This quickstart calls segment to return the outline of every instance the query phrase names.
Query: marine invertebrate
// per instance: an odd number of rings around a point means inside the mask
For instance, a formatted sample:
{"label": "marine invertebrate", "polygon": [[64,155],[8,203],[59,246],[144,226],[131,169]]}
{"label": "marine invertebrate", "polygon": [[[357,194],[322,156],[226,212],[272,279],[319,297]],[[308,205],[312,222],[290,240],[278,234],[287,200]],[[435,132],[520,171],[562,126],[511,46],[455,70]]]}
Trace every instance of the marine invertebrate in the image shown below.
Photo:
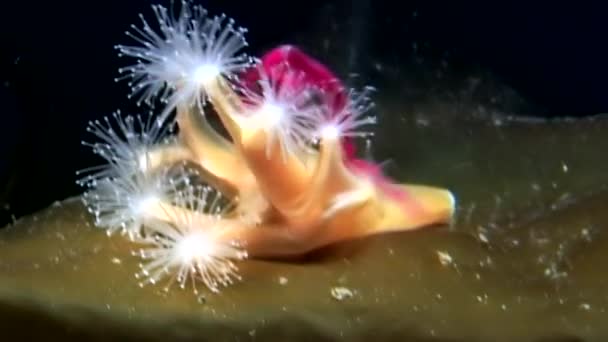
{"label": "marine invertebrate", "polygon": [[357,138],[364,138],[374,136],[372,131],[366,130],[367,126],[372,125],[376,123],[376,116],[369,115],[369,111],[374,107],[374,103],[370,99],[369,94],[375,89],[371,87],[366,87],[360,92],[350,89],[347,96],[345,104],[340,108],[336,110],[326,103],[318,113],[315,126],[316,130],[315,135],[315,139],[320,141],[325,136],[335,136],[343,141],[348,139]]}
{"label": "marine invertebrate", "polygon": [[83,177],[77,181],[82,185],[94,185],[97,181],[107,178],[115,178],[128,176],[140,171],[144,172],[150,168],[153,149],[169,143],[168,139],[171,125],[155,125],[150,115],[146,120],[140,116],[127,116],[123,117],[120,111],[116,111],[109,117],[105,117],[101,120],[95,120],[89,123],[87,130],[99,140],[92,143],[83,140],[82,144],[91,148],[93,152],[107,163],[78,171],[77,174]]}
{"label": "marine invertebrate", "polygon": [[[161,6],[153,7],[162,33],[156,33],[145,20],[135,39],[142,45],[135,47],[118,46],[120,53],[141,60],[124,70],[132,80],[133,92],[143,91],[144,101],[159,95],[168,105],[156,116],[158,125],[168,125],[165,119],[174,110],[179,133],[169,142],[158,143],[145,137],[157,136],[158,127],[152,128],[152,134],[136,135],[133,125],[122,123],[120,138],[110,128],[92,125],[104,145],[88,144],[108,161],[108,165],[81,183],[90,188],[84,197],[88,208],[97,215],[97,224],[116,230],[120,227],[138,242],[148,245],[139,255],[148,260],[143,266],[141,275],[149,282],[157,282],[165,272],[174,272],[171,279],[184,287],[189,279],[195,282],[201,280],[212,292],[238,278],[234,262],[245,257],[285,257],[303,254],[331,243],[385,232],[409,230],[449,220],[454,210],[454,198],[448,190],[427,186],[398,184],[384,176],[377,165],[357,158],[353,138],[372,136],[368,127],[377,120],[370,112],[369,87],[360,92],[347,89],[329,69],[293,46],[281,46],[262,56],[258,64],[251,66],[239,50],[246,45],[242,30],[234,29],[232,20],[222,27],[223,17],[209,18],[203,8],[183,2],[177,19]],[[214,129],[205,113],[208,99],[229,136],[225,137]],[[209,204],[209,189],[216,189],[226,198],[227,206],[220,210],[215,199]],[[161,195],[145,196],[150,180]],[[153,184],[169,184],[168,188]]]}
{"label": "marine invertebrate", "polygon": [[83,200],[91,213],[95,215],[95,221],[96,225],[107,229],[108,235],[118,231],[131,237],[138,235],[141,226],[146,218],[147,212],[146,207],[163,198],[173,189],[172,183],[165,183],[164,172],[153,172],[150,164],[151,151],[155,148],[164,144],[163,136],[165,129],[157,125],[144,122],[141,117],[127,116],[123,118],[118,110],[112,116],[113,121],[107,117],[100,121],[92,121],[86,129],[101,141],[93,143],[83,142],[83,145],[91,147],[93,152],[105,160],[105,164],[78,171],[77,174],[84,176],[76,182],[89,189],[83,194]]}
{"label": "marine invertebrate", "polygon": [[[307,148],[314,135],[316,127],[315,119],[321,112],[321,106],[314,104],[315,88],[303,82],[306,75],[302,72],[289,69],[284,70],[274,67],[266,70],[261,66],[257,66],[259,78],[256,83],[241,87],[242,106],[239,118],[240,125],[246,125],[250,127],[256,127],[264,132],[268,140],[267,146],[272,146],[275,141],[279,144],[281,157],[286,159],[288,155],[297,155]],[[271,158],[271,149],[266,149],[267,156]]]}
{"label": "marine invertebrate", "polygon": [[235,27],[233,20],[223,15],[210,18],[202,6],[192,6],[189,2],[184,0],[177,16],[168,8],[158,5],[152,6],[156,19],[158,28],[154,29],[142,15],[142,27],[132,26],[132,30],[125,33],[139,45],[116,45],[120,56],[132,57],[137,60],[134,64],[118,69],[123,76],[116,80],[130,79],[131,96],[139,96],[139,102],[152,103],[156,97],[167,105],[157,118],[162,123],[179,104],[196,104],[200,107],[204,101],[204,84],[217,77],[222,76],[228,78],[252,64],[252,59],[240,52],[247,44],[244,38],[245,28]]}
{"label": "marine invertebrate", "polygon": [[137,242],[147,245],[135,253],[147,262],[141,263],[141,272],[135,275],[143,279],[142,286],[148,283],[154,284],[167,275],[170,279],[163,289],[168,290],[176,280],[183,289],[190,279],[194,292],[198,292],[196,283],[201,280],[212,292],[219,292],[219,287],[229,285],[240,278],[237,267],[233,260],[241,260],[247,257],[247,252],[238,246],[237,241],[227,241],[220,237],[233,223],[223,217],[223,209],[220,203],[220,193],[206,185],[202,187],[188,187],[182,191],[174,193],[175,197],[171,205],[165,204],[158,207],[164,219],[152,219],[147,223],[149,230],[146,236],[140,237]]}

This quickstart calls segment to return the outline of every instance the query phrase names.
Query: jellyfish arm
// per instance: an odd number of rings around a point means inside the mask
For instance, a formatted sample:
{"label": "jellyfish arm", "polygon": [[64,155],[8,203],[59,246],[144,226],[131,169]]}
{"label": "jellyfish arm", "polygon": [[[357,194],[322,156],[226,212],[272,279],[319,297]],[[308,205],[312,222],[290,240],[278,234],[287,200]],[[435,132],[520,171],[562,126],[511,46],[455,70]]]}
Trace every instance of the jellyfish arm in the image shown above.
{"label": "jellyfish arm", "polygon": [[179,129],[179,136],[182,144],[190,153],[194,162],[203,169],[205,179],[228,195],[235,195],[242,192],[249,193],[256,187],[255,180],[231,142],[216,132],[206,118],[194,107],[178,106],[176,119]]}
{"label": "jellyfish arm", "polygon": [[[243,115],[243,105],[239,98],[223,80],[217,79],[207,87],[207,93],[216,110],[221,121],[234,142],[237,154],[240,154],[245,162],[249,172],[255,177],[259,190],[272,206],[284,215],[284,208],[290,204],[308,185],[309,171],[298,157],[291,154],[281,154],[281,139],[269,139],[269,135],[264,128],[257,125],[255,117]],[[277,175],[287,175],[284,177],[277,177]]]}

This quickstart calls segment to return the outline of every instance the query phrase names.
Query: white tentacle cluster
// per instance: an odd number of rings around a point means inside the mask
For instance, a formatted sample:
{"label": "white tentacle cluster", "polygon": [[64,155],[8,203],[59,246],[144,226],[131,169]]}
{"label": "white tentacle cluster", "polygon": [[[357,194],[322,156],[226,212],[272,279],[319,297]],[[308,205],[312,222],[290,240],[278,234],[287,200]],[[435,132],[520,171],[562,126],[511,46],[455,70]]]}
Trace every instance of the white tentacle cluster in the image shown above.
{"label": "white tentacle cluster", "polygon": [[116,45],[120,56],[135,58],[136,62],[118,70],[123,75],[116,80],[128,79],[132,97],[138,97],[138,103],[152,104],[156,98],[166,106],[158,117],[159,122],[164,122],[174,109],[180,104],[197,105],[201,108],[206,99],[204,90],[205,84],[219,77],[234,78],[236,73],[252,65],[253,59],[241,52],[247,45],[245,38],[246,29],[235,26],[234,21],[224,15],[209,17],[207,12],[203,7],[190,5],[189,1],[183,0],[177,16],[171,10],[159,5],[152,6],[157,22],[156,28],[141,15],[142,27],[133,25],[127,35],[135,41],[138,45]]}

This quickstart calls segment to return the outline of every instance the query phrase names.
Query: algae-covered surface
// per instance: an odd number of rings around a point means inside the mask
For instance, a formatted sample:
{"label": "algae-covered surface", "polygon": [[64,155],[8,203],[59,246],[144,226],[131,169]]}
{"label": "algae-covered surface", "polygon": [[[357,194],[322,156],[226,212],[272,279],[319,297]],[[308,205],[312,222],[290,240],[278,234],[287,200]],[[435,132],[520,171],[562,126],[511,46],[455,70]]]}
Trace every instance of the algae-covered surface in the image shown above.
{"label": "algae-covered surface", "polygon": [[547,122],[521,119],[429,121],[425,120],[388,120],[374,149],[376,157],[394,156],[387,172],[402,181],[449,187],[457,195],[459,207],[452,225],[381,236],[336,245],[297,261],[248,260],[239,265],[244,280],[216,294],[204,292],[199,296],[177,287],[165,294],[158,285],[141,288],[134,276],[138,268],[131,243],[120,236],[109,237],[94,225],[77,198],[58,203],[41,212],[23,218],[0,232],[0,316],[4,335],[48,339],[95,339],[247,341],[402,340],[605,340],[608,336],[608,273],[605,269],[608,259],[608,177],[606,157],[608,119],[601,118]]}

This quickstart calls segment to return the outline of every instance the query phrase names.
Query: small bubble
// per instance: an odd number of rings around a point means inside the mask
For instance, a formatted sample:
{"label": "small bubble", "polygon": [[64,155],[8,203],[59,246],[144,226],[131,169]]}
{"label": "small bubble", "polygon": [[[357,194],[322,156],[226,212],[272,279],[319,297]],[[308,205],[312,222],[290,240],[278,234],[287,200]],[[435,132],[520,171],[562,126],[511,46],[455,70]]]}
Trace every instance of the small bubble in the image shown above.
{"label": "small bubble", "polygon": [[489,243],[489,240],[486,234],[487,234],[487,229],[484,227],[480,226],[479,225],[477,229],[478,231],[478,238],[482,243],[487,244]]}
{"label": "small bubble", "polygon": [[115,257],[111,259],[111,262],[114,264],[120,264],[122,263],[120,259]]}
{"label": "small bubble", "polygon": [[476,296],[476,299],[479,303],[484,304],[488,304],[488,295],[486,294],[482,294],[484,295],[480,295]]}
{"label": "small bubble", "polygon": [[286,285],[288,282],[288,278],[281,276],[279,278],[279,284],[282,285]]}
{"label": "small bubble", "polygon": [[431,124],[429,118],[420,116],[416,118],[416,124],[419,126],[423,127],[427,127]]}
{"label": "small bubble", "polygon": [[581,235],[584,240],[588,242],[592,241],[591,240],[591,236],[590,232],[588,228],[583,228],[581,231]]}
{"label": "small bubble", "polygon": [[331,296],[335,299],[339,301],[343,301],[343,300],[352,298],[354,296],[354,292],[351,290],[345,287],[333,287],[331,290]]}
{"label": "small bubble", "polygon": [[436,251],[437,255],[442,266],[447,266],[451,264],[452,264],[453,260],[451,256],[446,252],[438,251]]}
{"label": "small bubble", "polygon": [[203,295],[199,295],[197,298],[197,302],[200,304],[206,304],[206,297]]}

